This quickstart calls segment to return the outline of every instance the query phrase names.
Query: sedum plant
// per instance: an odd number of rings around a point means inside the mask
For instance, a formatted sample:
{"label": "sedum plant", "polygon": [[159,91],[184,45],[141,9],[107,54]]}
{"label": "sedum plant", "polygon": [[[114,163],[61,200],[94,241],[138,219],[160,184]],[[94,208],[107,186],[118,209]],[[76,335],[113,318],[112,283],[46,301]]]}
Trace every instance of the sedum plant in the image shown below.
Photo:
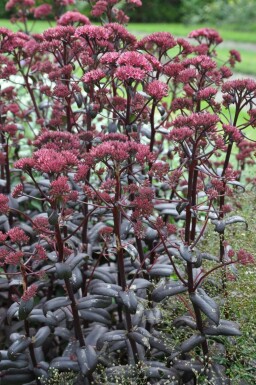
{"label": "sedum plant", "polygon": [[[217,32],[207,28],[194,31],[189,35],[190,40],[176,39],[168,32],[155,33],[138,40],[123,26],[128,20],[118,1],[91,1],[92,15],[102,18],[102,26],[93,25],[88,18],[75,11],[68,11],[57,18],[57,25],[40,34],[15,33],[5,28],[0,28],[0,52],[1,102],[1,163],[0,226],[1,296],[4,336],[0,364],[2,384],[41,384],[52,381],[51,373],[73,372],[77,384],[115,383],[125,376],[141,384],[191,385],[198,383],[229,384],[228,369],[216,359],[216,347],[221,355],[225,338],[241,335],[238,324],[226,314],[221,318],[220,306],[227,296],[227,280],[235,264],[253,264],[253,256],[243,248],[233,248],[225,237],[225,229],[236,223],[246,228],[247,222],[241,215],[231,215],[232,208],[227,200],[233,193],[233,189],[242,189],[242,172],[253,159],[251,146],[247,136],[248,130],[255,126],[255,101],[256,81],[249,79],[231,80],[231,68],[241,58],[236,51],[231,51],[227,62],[219,66],[216,47],[222,40]],[[178,344],[176,335],[161,330],[162,309],[178,300],[184,304],[168,322],[182,331]],[[219,249],[204,250],[204,237],[209,230],[219,233]],[[126,0],[126,7],[141,6],[141,1]],[[7,4],[23,9],[27,1],[12,2]],[[216,289],[213,297],[208,289],[211,285]],[[236,152],[238,167],[232,165]],[[216,279],[215,271],[220,271],[220,279]]]}

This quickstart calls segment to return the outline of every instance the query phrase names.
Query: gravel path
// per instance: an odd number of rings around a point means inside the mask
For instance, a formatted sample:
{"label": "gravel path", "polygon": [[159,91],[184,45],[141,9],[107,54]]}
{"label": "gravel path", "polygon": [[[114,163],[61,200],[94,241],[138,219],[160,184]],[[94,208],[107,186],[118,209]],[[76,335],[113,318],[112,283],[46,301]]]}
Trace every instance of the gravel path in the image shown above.
{"label": "gravel path", "polygon": [[240,50],[246,50],[256,52],[256,44],[243,42],[227,41],[224,40],[220,45],[220,47],[224,48],[235,49],[239,51]]}

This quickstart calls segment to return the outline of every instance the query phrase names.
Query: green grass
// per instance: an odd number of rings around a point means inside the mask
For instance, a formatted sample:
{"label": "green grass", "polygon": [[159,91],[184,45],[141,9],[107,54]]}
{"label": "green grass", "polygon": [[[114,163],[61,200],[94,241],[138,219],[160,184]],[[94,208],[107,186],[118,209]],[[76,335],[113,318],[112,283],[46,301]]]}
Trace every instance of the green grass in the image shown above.
{"label": "green grass", "polygon": [[[53,21],[50,22],[46,21],[38,21],[34,22],[30,20],[28,22],[28,26],[29,32],[32,28],[32,32],[35,33],[41,33],[45,30],[52,26],[56,25],[57,24]],[[15,32],[19,31],[20,30],[24,30],[23,25],[19,24],[12,24],[9,20],[5,19],[0,19],[0,27],[5,27],[10,29]]]}
{"label": "green grass", "polygon": [[[185,37],[192,31],[199,28],[207,27],[212,27],[205,24],[195,25],[186,25],[178,23],[142,23],[143,24],[135,23],[129,23],[128,29],[133,33],[139,32],[140,33],[150,33],[162,31],[169,32],[176,36],[181,36]],[[211,26],[218,31],[224,40],[227,40],[239,42],[256,43],[256,25],[254,25],[249,27],[252,29],[249,31],[237,31],[234,26],[227,26],[226,28],[215,26]]]}
{"label": "green grass", "polygon": [[[130,23],[128,26],[129,31],[135,34],[141,33],[142,34],[147,34],[162,31],[166,31],[171,33],[176,36],[187,36],[192,30],[205,27],[209,27],[209,25],[198,24],[196,25],[186,25],[178,23]],[[238,42],[256,43],[256,25],[249,26],[251,30],[247,31],[237,31],[235,26],[229,25],[224,28],[216,26],[211,27],[217,29],[220,34],[224,40],[228,40]],[[34,28],[34,32],[41,32],[50,26],[48,21],[36,21]],[[9,28],[13,30],[18,30],[18,28],[7,19],[0,19],[0,26]],[[28,21],[29,26],[31,27],[34,21]]]}

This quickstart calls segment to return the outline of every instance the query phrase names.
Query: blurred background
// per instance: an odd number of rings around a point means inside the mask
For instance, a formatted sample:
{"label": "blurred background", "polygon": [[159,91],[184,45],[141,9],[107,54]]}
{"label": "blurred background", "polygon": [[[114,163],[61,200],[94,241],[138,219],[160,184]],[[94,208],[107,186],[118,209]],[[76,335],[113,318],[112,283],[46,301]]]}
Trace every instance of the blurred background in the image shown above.
{"label": "blurred background", "polygon": [[[221,26],[225,23],[225,28],[229,26],[238,30],[256,30],[256,0],[142,0],[143,6],[139,9],[129,13],[132,22],[141,23],[173,23],[196,24],[206,23],[213,26]],[[76,0],[75,7],[84,14],[89,15],[89,7],[86,1],[82,0]],[[6,12],[5,7],[7,0],[0,0],[0,18],[7,18],[11,15]],[[48,3],[54,5],[54,0],[45,0],[44,3]],[[37,5],[42,4],[42,0],[36,0]]]}

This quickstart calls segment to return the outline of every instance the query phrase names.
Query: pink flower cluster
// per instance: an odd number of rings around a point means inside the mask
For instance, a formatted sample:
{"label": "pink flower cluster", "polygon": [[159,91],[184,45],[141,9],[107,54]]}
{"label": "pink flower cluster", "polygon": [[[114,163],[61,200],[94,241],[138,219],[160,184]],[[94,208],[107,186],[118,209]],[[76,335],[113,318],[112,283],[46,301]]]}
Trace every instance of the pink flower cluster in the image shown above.
{"label": "pink flower cluster", "polygon": [[34,7],[33,13],[35,18],[39,19],[47,17],[52,11],[52,6],[49,4],[43,4],[39,6],[35,8]]}
{"label": "pink flower cluster", "polygon": [[118,57],[117,62],[118,67],[115,73],[117,78],[123,81],[135,80],[140,81],[144,80],[148,73],[148,72],[152,71],[152,66],[148,60],[143,55],[138,52],[134,51],[125,52]]}
{"label": "pink flower cluster", "polygon": [[9,11],[18,6],[21,7],[31,7],[35,5],[35,1],[33,0],[8,0],[5,7],[6,10]]}

